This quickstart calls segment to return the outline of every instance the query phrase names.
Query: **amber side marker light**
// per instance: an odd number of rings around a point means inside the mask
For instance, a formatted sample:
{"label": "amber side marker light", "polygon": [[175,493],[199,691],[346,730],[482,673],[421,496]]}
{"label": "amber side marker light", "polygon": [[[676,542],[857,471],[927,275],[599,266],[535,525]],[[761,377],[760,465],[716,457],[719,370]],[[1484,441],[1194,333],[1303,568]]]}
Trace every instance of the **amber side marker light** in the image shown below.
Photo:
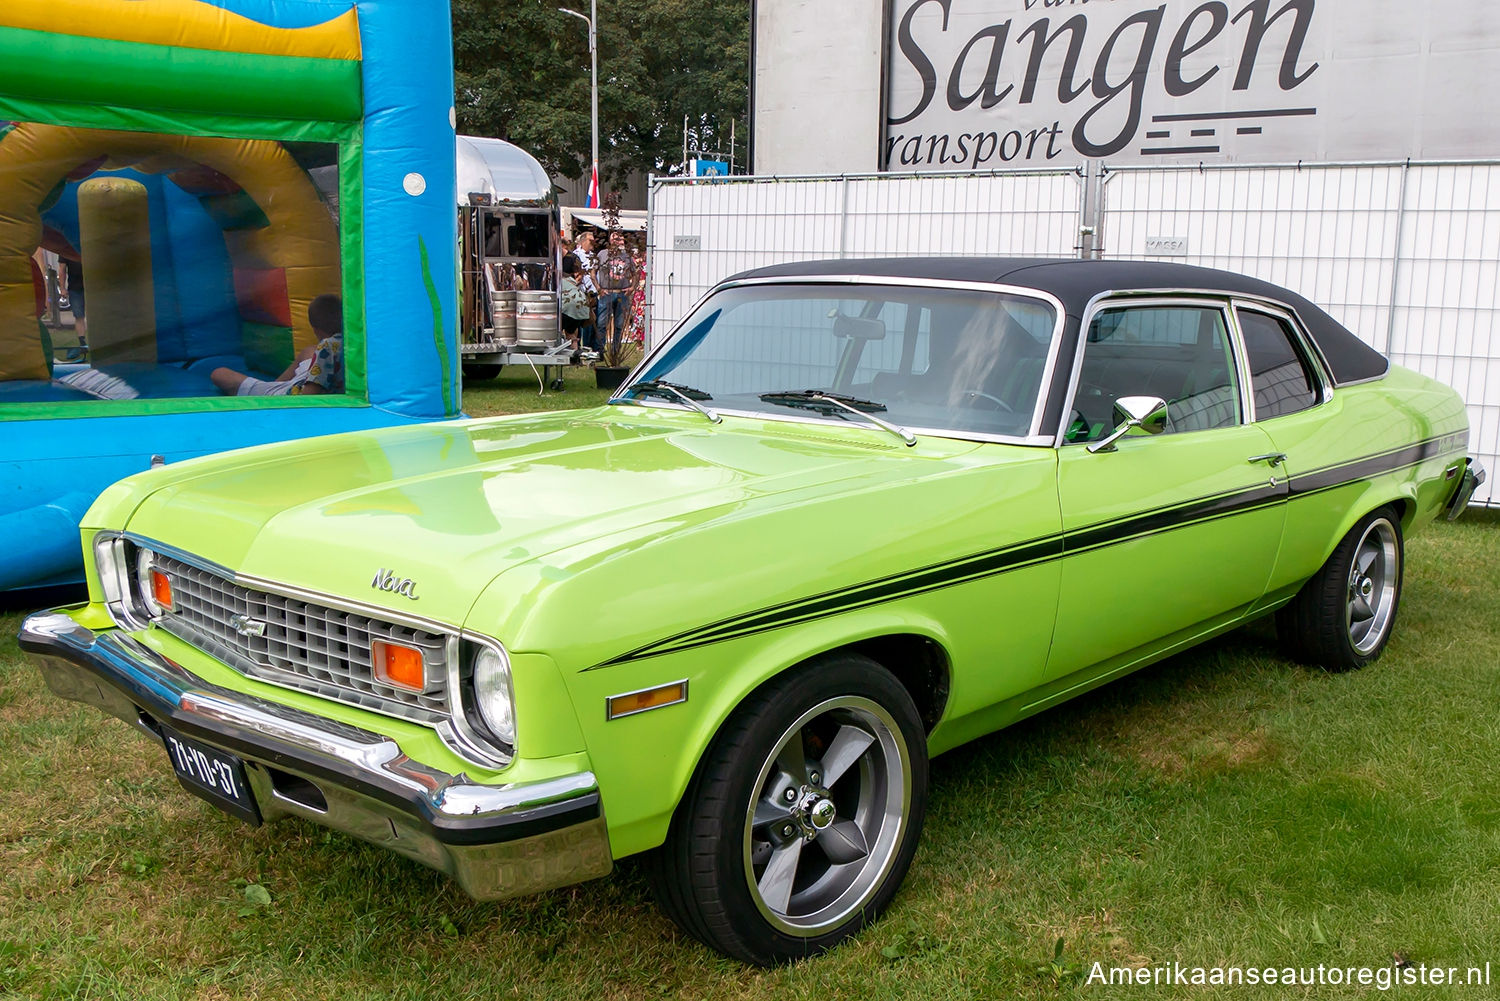
{"label": "amber side marker light", "polygon": [[420,649],[376,639],[372,645],[373,676],[376,680],[396,688],[412,692],[421,692],[426,689],[425,658]]}
{"label": "amber side marker light", "polygon": [[608,697],[606,701],[606,718],[611,720],[657,708],[685,702],[688,696],[688,683],[685,679],[665,685]]}
{"label": "amber side marker light", "polygon": [[170,611],[174,608],[172,584],[167,575],[158,570],[152,570],[150,575],[152,594],[153,599],[161,609]]}

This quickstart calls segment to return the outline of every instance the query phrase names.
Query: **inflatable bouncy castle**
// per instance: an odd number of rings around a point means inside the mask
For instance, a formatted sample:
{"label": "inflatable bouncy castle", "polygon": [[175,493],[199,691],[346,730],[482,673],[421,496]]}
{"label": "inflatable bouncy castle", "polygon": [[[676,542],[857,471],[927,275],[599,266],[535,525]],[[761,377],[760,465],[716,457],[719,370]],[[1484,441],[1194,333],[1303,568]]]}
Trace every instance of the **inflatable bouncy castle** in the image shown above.
{"label": "inflatable bouncy castle", "polygon": [[0,556],[0,590],[80,580],[77,522],[94,496],[111,482],[150,465],[270,441],[458,414],[453,122],[449,11],[439,0],[7,0],[0,7],[0,536],[20,543]]}

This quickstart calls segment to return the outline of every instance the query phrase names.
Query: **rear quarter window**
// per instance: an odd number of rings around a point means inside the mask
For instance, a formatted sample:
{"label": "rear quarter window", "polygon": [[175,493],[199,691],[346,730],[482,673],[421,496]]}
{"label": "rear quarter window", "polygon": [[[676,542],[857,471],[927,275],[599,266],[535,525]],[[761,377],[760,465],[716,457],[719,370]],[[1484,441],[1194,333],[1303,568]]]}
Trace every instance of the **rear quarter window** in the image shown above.
{"label": "rear quarter window", "polygon": [[1296,343],[1296,338],[1289,324],[1280,317],[1241,309],[1238,314],[1250,370],[1256,419],[1262,420],[1300,412],[1316,405],[1320,398],[1318,382]]}

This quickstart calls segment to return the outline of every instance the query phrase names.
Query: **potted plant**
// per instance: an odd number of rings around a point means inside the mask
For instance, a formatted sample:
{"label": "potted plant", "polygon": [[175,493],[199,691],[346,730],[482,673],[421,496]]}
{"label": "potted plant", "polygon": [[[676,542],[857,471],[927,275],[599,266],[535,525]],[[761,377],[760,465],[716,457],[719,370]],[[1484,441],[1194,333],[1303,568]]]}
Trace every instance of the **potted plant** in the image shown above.
{"label": "potted plant", "polygon": [[606,337],[598,359],[594,366],[597,389],[616,389],[621,385],[638,356],[635,343],[617,337]]}

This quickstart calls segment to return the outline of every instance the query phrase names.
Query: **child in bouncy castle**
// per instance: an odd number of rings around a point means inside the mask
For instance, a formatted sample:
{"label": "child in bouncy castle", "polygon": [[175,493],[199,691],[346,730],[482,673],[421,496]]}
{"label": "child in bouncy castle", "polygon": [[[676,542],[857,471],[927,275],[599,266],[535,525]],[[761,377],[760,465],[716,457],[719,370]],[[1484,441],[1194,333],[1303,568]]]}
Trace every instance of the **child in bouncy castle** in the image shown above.
{"label": "child in bouncy castle", "polygon": [[299,353],[290,366],[275,380],[262,380],[226,367],[215,368],[209,377],[224,395],[248,396],[255,395],[299,395],[340,394],[344,392],[343,315],[341,297],[325,293],[314,299],[308,307],[308,319],[318,339],[315,344]]}

